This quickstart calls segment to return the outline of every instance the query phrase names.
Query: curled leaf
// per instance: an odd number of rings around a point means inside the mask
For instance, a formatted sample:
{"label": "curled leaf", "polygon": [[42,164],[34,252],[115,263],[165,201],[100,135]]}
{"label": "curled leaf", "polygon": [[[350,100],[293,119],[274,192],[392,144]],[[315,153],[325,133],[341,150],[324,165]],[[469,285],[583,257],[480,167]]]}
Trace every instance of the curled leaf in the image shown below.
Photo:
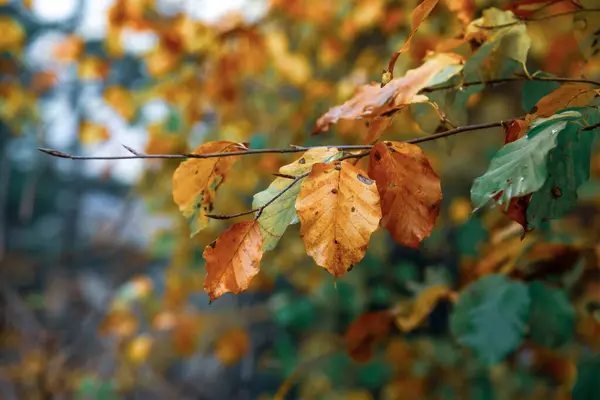
{"label": "curled leaf", "polygon": [[204,284],[204,288],[212,301],[227,292],[238,294],[247,289],[252,279],[259,271],[260,261],[262,257],[262,238],[260,234],[259,226],[256,221],[244,221],[236,224],[222,233],[216,241],[206,247],[203,253],[206,264],[207,275]]}
{"label": "curled leaf", "polygon": [[376,180],[381,200],[383,218],[380,224],[390,231],[391,235],[398,243],[411,247],[417,247],[422,240],[429,236],[434,227],[442,197],[441,186],[439,178],[433,170],[427,157],[419,147],[411,144],[396,142],[380,142],[373,147],[370,154],[369,176]]}
{"label": "curled leaf", "polygon": [[423,290],[414,300],[401,304],[393,311],[395,323],[400,330],[404,332],[409,332],[413,330],[423,323],[423,322],[439,302],[450,297],[453,291],[446,285],[434,285]]}
{"label": "curled leaf", "polygon": [[366,252],[371,234],[377,229],[381,215],[379,196],[375,182],[368,178],[366,173],[348,162],[343,161],[335,164],[318,163],[313,166],[311,172],[304,181],[296,203],[296,208],[301,224],[301,235],[307,252],[317,264],[336,277],[341,276],[363,258]]}
{"label": "curled leaf", "polygon": [[[179,207],[180,212],[188,219],[192,237],[207,226],[208,222],[206,215],[211,212],[216,195],[216,191],[225,179],[226,175],[240,156],[201,158],[192,158],[182,162],[173,174],[172,188],[174,201]],[[236,143],[227,141],[218,141],[201,144],[192,154],[203,154],[223,152],[240,151],[239,147]]]}
{"label": "curled leaf", "polygon": [[346,332],[345,337],[348,354],[356,361],[365,362],[369,360],[373,354],[375,344],[388,336],[392,326],[392,315],[387,311],[379,311],[367,313],[362,315],[351,324]]}
{"label": "curled leaf", "polygon": [[428,58],[423,65],[406,73],[404,77],[393,79],[383,87],[374,83],[360,87],[354,97],[343,104],[332,108],[318,120],[312,134],[317,134],[328,130],[331,125],[336,123],[341,119],[358,119],[379,117],[393,110],[399,109],[413,103],[424,102],[428,100],[427,96],[417,93],[426,86],[441,83],[435,78],[439,74],[444,74],[446,80],[449,76],[443,71],[450,66],[458,66],[451,69],[452,74],[458,73],[464,60],[461,56],[453,53],[439,53]]}

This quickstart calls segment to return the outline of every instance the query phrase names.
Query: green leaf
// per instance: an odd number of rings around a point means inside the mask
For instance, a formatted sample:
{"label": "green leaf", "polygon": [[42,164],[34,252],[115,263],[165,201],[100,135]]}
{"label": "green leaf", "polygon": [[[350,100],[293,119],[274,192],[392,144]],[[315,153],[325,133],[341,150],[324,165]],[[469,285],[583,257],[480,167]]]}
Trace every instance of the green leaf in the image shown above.
{"label": "green leaf", "polygon": [[358,386],[373,390],[379,388],[393,376],[392,367],[387,363],[379,361],[372,361],[359,367],[357,380]]}
{"label": "green leaf", "polygon": [[550,287],[540,282],[536,281],[529,285],[529,295],[531,299],[531,309],[529,317],[530,334],[532,339],[537,343],[550,348],[556,348],[567,344],[573,338],[575,319],[575,312],[570,302],[567,294],[564,290]]}
{"label": "green leaf", "polygon": [[[263,239],[263,251],[269,251],[274,249],[289,225],[294,224],[299,222],[295,207],[296,200],[301,188],[301,183],[299,181],[266,208],[258,219],[261,234]],[[342,152],[337,152],[332,155],[331,152],[326,153],[321,149],[319,154],[318,149],[314,149],[307,152],[303,157],[307,161],[302,164],[295,163],[285,166],[280,169],[280,173],[295,175],[300,175],[310,169],[315,162],[328,162],[341,157]],[[288,186],[293,181],[290,179],[277,177],[268,188],[254,195],[252,207],[257,208],[262,206],[272,199]],[[324,154],[320,159],[311,155]]]}
{"label": "green leaf", "polygon": [[511,198],[521,196],[535,192],[542,187],[548,176],[547,159],[547,153],[556,146],[559,133],[567,126],[567,122],[582,115],[575,111],[569,111],[546,118],[541,118],[533,122],[527,135],[502,147],[492,159],[487,172],[475,180],[471,189],[471,200],[476,209],[482,207],[491,199],[500,195],[496,202],[500,205],[508,205]]}
{"label": "green leaf", "polygon": [[[523,87],[522,94],[522,106],[525,111],[528,112],[535,106],[540,99],[554,91],[561,85],[556,82],[549,81],[527,80]],[[554,75],[545,73],[535,74],[536,77],[554,77]]]}
{"label": "green leaf", "polygon": [[479,246],[488,238],[488,232],[484,227],[481,220],[478,216],[473,215],[464,223],[458,228],[456,235],[456,244],[462,256],[477,256],[479,253]]}
{"label": "green leaf", "polygon": [[509,353],[519,346],[523,338],[526,328],[526,322],[529,314],[530,300],[527,288],[523,283],[511,281],[504,275],[492,274],[470,284],[462,293],[451,315],[450,326],[451,331],[459,343],[471,349],[477,357],[489,365],[499,362]]}
{"label": "green leaf", "polygon": [[542,187],[532,197],[527,210],[527,220],[529,228],[539,228],[543,222],[552,219],[560,218],[573,208],[577,200],[577,188],[589,179],[592,147],[594,136],[594,132],[580,130],[581,126],[574,122],[570,122],[558,137],[557,146],[548,155],[548,177]]}
{"label": "green leaf", "polygon": [[600,385],[597,383],[600,376],[600,357],[597,356],[591,359],[583,361],[577,365],[577,379],[572,391],[573,400],[593,400],[600,399]]}
{"label": "green leaf", "polygon": [[179,110],[172,108],[170,111],[166,120],[164,123],[164,127],[166,132],[171,134],[175,134],[181,132],[183,125],[183,117]]}

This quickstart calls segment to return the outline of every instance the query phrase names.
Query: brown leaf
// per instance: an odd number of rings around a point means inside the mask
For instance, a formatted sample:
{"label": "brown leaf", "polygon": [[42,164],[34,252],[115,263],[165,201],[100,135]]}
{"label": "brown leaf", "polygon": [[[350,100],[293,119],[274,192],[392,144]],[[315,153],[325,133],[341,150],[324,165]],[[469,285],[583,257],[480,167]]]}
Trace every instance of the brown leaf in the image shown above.
{"label": "brown leaf", "polygon": [[317,264],[336,277],[341,276],[363,258],[367,249],[370,236],[377,228],[381,215],[379,196],[375,182],[368,178],[366,173],[348,162],[344,161],[336,164],[317,163],[313,165],[311,172],[304,181],[296,202],[296,208],[301,224],[301,235],[307,252]]}
{"label": "brown leaf", "polygon": [[418,94],[421,89],[427,86],[436,75],[445,68],[451,65],[460,65],[464,61],[463,57],[453,53],[439,53],[428,58],[423,65],[406,73],[404,77],[394,79],[382,88],[379,84],[374,83],[360,87],[354,97],[343,104],[332,108],[325,114],[318,119],[312,134],[317,134],[328,130],[331,125],[336,123],[341,119],[350,119],[377,118],[391,111],[403,108],[410,104],[427,101],[427,96]]}
{"label": "brown leaf", "polygon": [[563,85],[551,93],[541,98],[526,117],[525,120],[527,124],[538,118],[543,118],[552,116],[558,111],[570,107],[579,107],[586,106],[597,94],[597,90],[590,88],[589,84],[579,83],[568,83]]}
{"label": "brown leaf", "polygon": [[395,240],[400,244],[411,247],[417,247],[422,240],[429,236],[434,226],[440,207],[442,196],[440,180],[432,168],[428,158],[418,146],[410,144],[397,142],[380,142],[373,147],[370,154],[369,176],[375,180],[380,194],[383,214],[381,225],[388,229]]}
{"label": "brown leaf", "polygon": [[410,332],[419,326],[433,310],[439,301],[449,298],[452,294],[452,290],[447,285],[435,285],[429,287],[424,290],[413,300],[399,305],[393,312],[395,316],[394,321],[399,329],[404,332]]}
{"label": "brown leaf", "polygon": [[517,119],[519,120],[514,120],[506,127],[505,132],[505,144],[511,143],[527,134],[529,124],[523,120]]}
{"label": "brown leaf", "polygon": [[[208,222],[206,215],[212,211],[217,189],[225,179],[226,175],[240,156],[230,156],[228,157],[218,157],[201,159],[197,158],[192,158],[181,163],[173,174],[172,187],[173,198],[180,211],[189,221],[192,237],[207,226]],[[217,141],[201,144],[192,154],[204,154],[224,152],[241,151],[239,145],[233,142],[225,141]]]}
{"label": "brown leaf", "polygon": [[374,345],[388,336],[391,328],[392,317],[388,311],[380,311],[367,313],[362,315],[350,325],[346,333],[345,337],[348,354],[356,361],[362,362],[366,362],[372,357],[374,349]]}
{"label": "brown leaf", "polygon": [[412,13],[412,21],[411,25],[412,27],[411,32],[408,37],[402,48],[398,51],[393,54],[390,60],[388,68],[388,72],[393,76],[393,71],[395,63],[398,57],[404,52],[409,50],[411,46],[412,37],[416,32],[421,24],[428,16],[435,7],[438,4],[439,0],[425,0],[415,8]]}
{"label": "brown leaf", "polygon": [[212,301],[227,292],[238,294],[247,289],[252,279],[259,271],[260,261],[262,257],[262,238],[260,234],[259,225],[255,220],[237,223],[221,234],[217,240],[205,248],[203,255],[206,261],[207,274],[204,287]]}

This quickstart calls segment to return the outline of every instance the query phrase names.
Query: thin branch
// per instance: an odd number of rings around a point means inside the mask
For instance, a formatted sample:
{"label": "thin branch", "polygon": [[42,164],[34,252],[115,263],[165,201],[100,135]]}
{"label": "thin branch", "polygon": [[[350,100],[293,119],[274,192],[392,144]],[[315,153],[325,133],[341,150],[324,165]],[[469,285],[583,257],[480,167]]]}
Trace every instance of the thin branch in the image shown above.
{"label": "thin branch", "polygon": [[537,22],[557,18],[563,16],[569,15],[573,15],[586,12],[600,12],[600,8],[591,8],[585,9],[581,8],[583,9],[578,9],[555,14],[532,18],[519,20],[504,24],[490,26],[480,25],[475,26],[480,29],[493,30],[500,29],[517,25],[522,24],[526,24],[532,22]]}
{"label": "thin branch", "polygon": [[600,122],[586,127],[580,130],[585,131],[589,131],[593,130],[597,128],[600,128]]}
{"label": "thin branch", "polygon": [[478,81],[463,82],[457,85],[448,85],[432,87],[428,87],[421,90],[420,93],[427,93],[441,90],[458,89],[469,86],[494,84],[528,80],[567,83],[583,83],[600,86],[600,82],[592,80],[580,78],[545,77],[518,75],[518,76],[506,78],[493,79],[485,81],[482,80]]}

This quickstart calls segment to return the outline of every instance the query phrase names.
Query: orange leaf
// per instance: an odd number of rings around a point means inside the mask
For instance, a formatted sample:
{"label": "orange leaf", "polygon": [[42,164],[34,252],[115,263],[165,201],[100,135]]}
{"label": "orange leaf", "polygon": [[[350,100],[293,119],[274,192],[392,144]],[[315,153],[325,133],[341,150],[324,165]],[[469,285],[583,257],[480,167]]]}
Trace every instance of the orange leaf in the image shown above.
{"label": "orange leaf", "polygon": [[81,121],[79,129],[79,139],[82,144],[87,145],[104,142],[110,138],[110,135],[107,127],[100,125],[87,121]]}
{"label": "orange leaf", "polygon": [[467,25],[472,19],[475,11],[475,7],[474,0],[444,0],[444,3],[449,10],[456,15],[463,25]]}
{"label": "orange leaf", "polygon": [[393,110],[402,108],[413,103],[428,101],[427,96],[417,94],[420,90],[427,86],[438,73],[450,65],[460,65],[464,61],[463,57],[453,53],[439,53],[428,58],[423,65],[406,73],[404,77],[394,79],[382,88],[379,84],[374,83],[360,87],[354,97],[343,104],[332,108],[318,120],[312,134],[327,131],[331,125],[337,123],[339,119],[352,119],[375,118],[383,115]]}
{"label": "orange leaf", "polygon": [[205,248],[203,255],[206,261],[207,274],[204,287],[212,301],[227,292],[238,294],[247,289],[252,279],[259,271],[259,267],[262,256],[262,239],[257,221],[244,221],[236,224],[221,234],[217,240]]}
{"label": "orange leaf", "polygon": [[216,358],[220,360],[223,365],[230,366],[235,365],[248,351],[250,347],[250,339],[247,333],[243,329],[239,328],[228,332],[219,338],[216,343],[215,352]]}
{"label": "orange leaf", "polygon": [[314,164],[310,173],[304,181],[296,202],[296,208],[301,224],[301,236],[304,242],[307,254],[313,258],[318,265],[324,268],[335,277],[341,276],[363,258],[367,249],[370,236],[377,228],[381,215],[379,196],[375,182],[367,178],[366,173],[348,162],[344,161],[335,165],[323,163]]}
{"label": "orange leaf", "polygon": [[440,179],[432,168],[429,159],[418,146],[406,143],[392,142],[380,142],[373,147],[370,154],[369,176],[375,180],[381,197],[383,216],[380,224],[388,229],[395,240],[404,246],[417,247],[420,242],[431,234],[438,214],[442,197]]}
{"label": "orange leaf", "polygon": [[541,98],[526,117],[525,121],[528,125],[535,119],[545,117],[549,117],[553,115],[558,111],[570,107],[580,107],[585,106],[598,94],[597,90],[590,88],[589,84],[579,83],[568,83],[563,85],[551,93]]}
{"label": "orange leaf", "polygon": [[452,293],[451,289],[444,285],[435,285],[429,287],[421,292],[416,299],[402,304],[394,310],[395,322],[399,329],[404,332],[409,332],[418,327],[433,310],[439,301],[449,298]]}
{"label": "orange leaf", "polygon": [[[207,226],[208,222],[206,215],[212,211],[217,189],[225,179],[226,175],[240,156],[228,156],[230,157],[198,158],[192,158],[181,163],[173,174],[172,188],[173,198],[180,211],[189,221],[192,237]],[[225,141],[217,141],[201,144],[192,154],[203,154],[236,151],[240,151],[239,145],[233,142]]]}
{"label": "orange leaf", "polygon": [[505,144],[507,144],[515,141],[526,135],[528,128],[529,124],[523,120],[513,120],[508,126],[505,130]]}
{"label": "orange leaf", "polygon": [[362,315],[350,325],[346,333],[345,337],[348,354],[355,360],[361,362],[366,362],[372,357],[374,349],[374,345],[388,336],[391,328],[392,317],[388,311],[380,311],[367,313]]}
{"label": "orange leaf", "polygon": [[110,71],[110,66],[107,61],[95,56],[89,56],[81,60],[79,64],[78,72],[80,79],[85,80],[102,80],[107,78]]}
{"label": "orange leaf", "polygon": [[52,54],[55,59],[62,62],[71,62],[76,60],[80,57],[83,52],[84,48],[84,41],[81,37],[74,35],[69,35],[61,42],[56,45],[52,50]]}
{"label": "orange leaf", "polygon": [[136,103],[131,92],[124,87],[115,85],[105,88],[103,95],[104,100],[126,120],[130,121],[134,118],[136,110]]}
{"label": "orange leaf", "polygon": [[400,54],[410,49],[411,45],[412,38],[418,29],[420,25],[427,17],[432,11],[437,4],[438,4],[439,0],[425,0],[420,4],[413,10],[412,17],[412,29],[410,34],[406,41],[401,49],[393,54],[389,62],[388,71],[393,78],[393,71],[395,63]]}

